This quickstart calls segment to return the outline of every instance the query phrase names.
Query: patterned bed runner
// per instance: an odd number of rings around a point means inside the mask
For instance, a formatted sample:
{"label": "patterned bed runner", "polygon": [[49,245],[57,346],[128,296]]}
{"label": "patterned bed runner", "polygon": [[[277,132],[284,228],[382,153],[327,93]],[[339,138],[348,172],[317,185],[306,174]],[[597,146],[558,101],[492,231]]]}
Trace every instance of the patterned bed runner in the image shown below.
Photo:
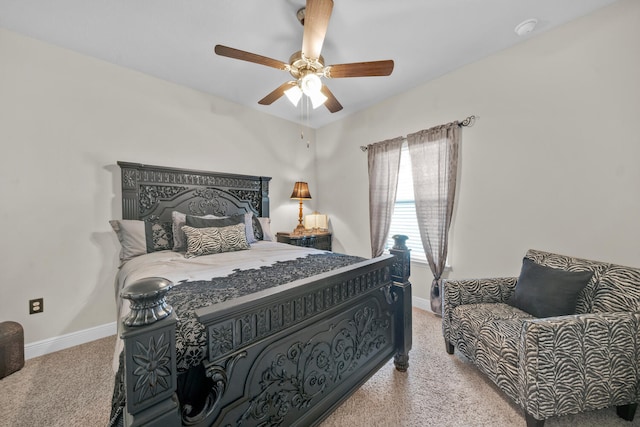
{"label": "patterned bed runner", "polygon": [[166,300],[174,309],[178,318],[176,333],[176,356],[178,372],[185,371],[190,367],[198,365],[206,356],[207,341],[205,327],[195,318],[195,310],[204,307],[236,298],[312,276],[363,261],[365,258],[334,253],[310,254],[309,256],[294,260],[282,261],[275,264],[257,269],[245,270],[237,270],[229,276],[217,278],[207,281],[182,282],[167,294]]}

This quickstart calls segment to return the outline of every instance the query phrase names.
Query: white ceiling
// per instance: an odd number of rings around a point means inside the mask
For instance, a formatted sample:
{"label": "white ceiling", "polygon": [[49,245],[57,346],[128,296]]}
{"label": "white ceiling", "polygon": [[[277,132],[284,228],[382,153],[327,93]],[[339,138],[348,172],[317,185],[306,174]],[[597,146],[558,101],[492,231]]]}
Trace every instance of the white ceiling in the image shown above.
{"label": "white ceiling", "polygon": [[[611,3],[616,0],[336,0],[322,52],[326,65],[343,63],[393,59],[396,66],[391,76],[333,79],[324,80],[344,109],[334,115],[322,106],[306,117],[284,97],[269,106],[258,105],[257,101],[291,77],[287,72],[243,61],[218,56],[213,53],[214,45],[221,44],[287,62],[291,54],[301,49],[303,28],[296,19],[296,11],[305,5],[303,0],[0,0],[0,27],[182,85],[218,96],[272,115],[318,128],[392,96],[401,93],[464,65],[520,42]],[[538,25],[534,33],[519,38],[514,31],[515,25],[528,18],[538,18]]]}

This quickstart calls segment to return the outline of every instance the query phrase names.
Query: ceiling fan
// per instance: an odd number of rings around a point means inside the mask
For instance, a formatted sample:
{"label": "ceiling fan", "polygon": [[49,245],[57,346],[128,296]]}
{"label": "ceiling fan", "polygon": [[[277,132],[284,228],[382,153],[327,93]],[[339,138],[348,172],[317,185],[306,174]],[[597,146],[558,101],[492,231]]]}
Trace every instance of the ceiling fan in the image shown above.
{"label": "ceiling fan", "polygon": [[378,76],[388,76],[392,73],[394,66],[393,60],[388,60],[331,65],[325,65],[324,60],[320,53],[325,37],[333,7],[333,0],[307,0],[306,7],[299,10],[297,14],[299,20],[304,26],[302,49],[290,56],[289,63],[256,54],[217,44],[214,49],[216,54],[227,57],[260,64],[289,72],[295,80],[287,81],[260,100],[259,105],[270,105],[284,95],[296,106],[303,94],[310,98],[315,109],[323,103],[332,114],[343,108],[328,87],[322,83],[321,78],[336,78]]}

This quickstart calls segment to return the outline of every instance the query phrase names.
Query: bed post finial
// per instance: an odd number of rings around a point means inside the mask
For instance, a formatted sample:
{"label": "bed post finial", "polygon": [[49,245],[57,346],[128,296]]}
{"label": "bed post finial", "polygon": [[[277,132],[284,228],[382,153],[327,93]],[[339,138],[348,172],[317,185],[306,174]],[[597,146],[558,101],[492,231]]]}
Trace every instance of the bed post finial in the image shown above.
{"label": "bed post finial", "polygon": [[165,298],[166,294],[174,285],[171,281],[160,277],[149,277],[137,281],[126,287],[121,293],[121,297],[130,300],[131,311],[123,321],[126,326],[138,326],[147,325],[163,319],[170,315],[174,309],[166,303]]}
{"label": "bed post finial", "polygon": [[393,281],[402,283],[408,281],[410,274],[410,251],[405,243],[408,238],[406,235],[395,235],[391,237],[394,239],[394,246],[388,251],[397,258],[396,259],[392,267],[391,274]]}

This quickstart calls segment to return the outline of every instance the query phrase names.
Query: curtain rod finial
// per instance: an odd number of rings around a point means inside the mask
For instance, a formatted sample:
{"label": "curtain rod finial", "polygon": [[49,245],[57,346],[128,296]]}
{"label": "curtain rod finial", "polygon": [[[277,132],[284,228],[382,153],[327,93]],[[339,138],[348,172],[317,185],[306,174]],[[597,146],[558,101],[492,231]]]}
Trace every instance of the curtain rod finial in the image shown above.
{"label": "curtain rod finial", "polygon": [[478,120],[479,116],[474,115],[470,115],[472,116],[469,116],[459,123],[459,126],[464,127],[470,127],[474,125],[477,118]]}

